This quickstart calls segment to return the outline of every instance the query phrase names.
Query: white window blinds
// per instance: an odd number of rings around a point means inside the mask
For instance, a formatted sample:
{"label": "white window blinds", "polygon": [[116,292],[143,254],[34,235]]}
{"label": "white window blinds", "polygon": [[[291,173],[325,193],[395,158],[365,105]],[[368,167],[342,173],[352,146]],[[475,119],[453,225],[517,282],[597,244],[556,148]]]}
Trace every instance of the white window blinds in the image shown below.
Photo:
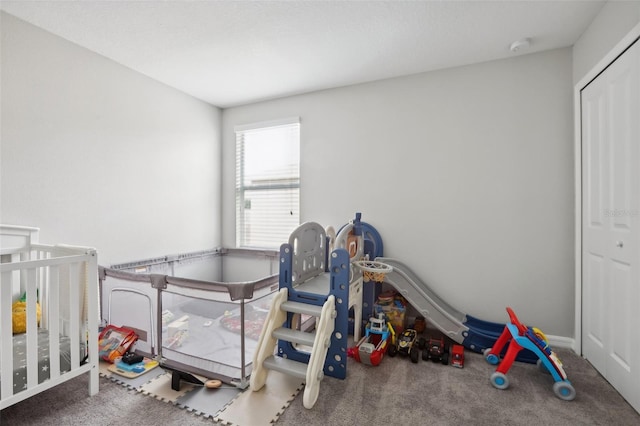
{"label": "white window blinds", "polygon": [[300,151],[300,128],[299,117],[235,127],[236,137],[236,245],[240,247],[277,249],[283,243],[288,241],[290,233],[299,225]]}

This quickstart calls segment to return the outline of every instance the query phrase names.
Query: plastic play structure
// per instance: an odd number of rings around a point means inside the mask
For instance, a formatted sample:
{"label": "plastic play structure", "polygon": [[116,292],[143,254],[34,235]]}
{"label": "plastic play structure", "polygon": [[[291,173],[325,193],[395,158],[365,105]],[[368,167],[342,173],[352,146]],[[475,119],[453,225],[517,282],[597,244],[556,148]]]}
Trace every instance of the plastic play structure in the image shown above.
{"label": "plastic play structure", "polygon": [[[348,315],[350,307],[354,309],[355,318],[362,318],[362,295],[363,271],[351,261],[364,258],[364,240],[360,214],[356,213],[356,218],[339,232],[333,244],[335,248],[329,253],[330,240],[324,228],[317,223],[309,222],[300,225],[291,235],[288,242],[281,246],[280,255],[279,291],[273,300],[254,354],[250,385],[253,391],[259,391],[265,384],[269,370],[275,370],[305,380],[303,404],[306,408],[312,408],[317,400],[320,382],[325,375],[341,379],[346,379],[348,327]],[[302,315],[316,317],[315,330],[310,332],[300,329]],[[360,339],[360,321],[354,321],[354,339]]]}
{"label": "plastic play structure", "polygon": [[[488,348],[484,351],[485,359],[491,364],[498,366],[490,379],[493,386],[499,389],[506,389],[509,385],[507,374],[521,349],[530,349],[538,358],[538,366],[550,373],[554,380],[553,390],[556,396],[561,399],[569,401],[575,399],[576,391],[568,379],[560,360],[550,348],[543,333],[538,329],[521,324],[511,307],[506,307],[510,320],[506,325],[501,335],[492,348]],[[500,353],[508,342],[508,347],[504,358],[500,362]]]}
{"label": "plastic play structure", "polygon": [[[481,354],[488,348],[502,349],[496,342],[504,335],[505,324],[483,321],[457,311],[441,299],[402,262],[382,256],[382,240],[375,229],[361,220],[360,213],[336,234],[330,226],[326,229],[312,221],[299,226],[280,249],[279,291],[273,300],[255,351],[250,385],[253,391],[258,391],[264,386],[270,369],[303,379],[305,383],[303,403],[306,408],[312,408],[318,398],[320,382],[325,375],[342,379],[346,378],[347,355],[352,349],[346,348],[350,323],[349,310],[354,309],[352,322],[354,341],[359,342],[363,318],[375,317],[372,308],[376,297],[377,283],[383,281],[396,289],[427,321],[456,343]],[[522,348],[511,351],[512,360],[534,363],[541,358],[536,346],[520,343]],[[571,394],[559,363],[553,364],[548,356],[543,363],[554,374],[563,379],[558,391],[565,397]],[[302,316],[315,317],[315,330],[311,332],[301,330]],[[382,355],[382,347],[376,349],[376,343],[365,340],[361,343],[371,343],[357,348],[360,356],[365,355],[360,349],[375,351]]]}
{"label": "plastic play structure", "polygon": [[[402,262],[393,258],[377,257],[375,260],[390,266],[391,270],[386,274],[385,282],[395,288],[427,321],[431,325],[437,328],[453,341],[475,352],[482,353],[485,349],[493,346],[504,330],[505,324],[484,321],[458,311],[444,301],[406,265]],[[526,348],[518,354],[517,360],[536,364],[538,357]]]}

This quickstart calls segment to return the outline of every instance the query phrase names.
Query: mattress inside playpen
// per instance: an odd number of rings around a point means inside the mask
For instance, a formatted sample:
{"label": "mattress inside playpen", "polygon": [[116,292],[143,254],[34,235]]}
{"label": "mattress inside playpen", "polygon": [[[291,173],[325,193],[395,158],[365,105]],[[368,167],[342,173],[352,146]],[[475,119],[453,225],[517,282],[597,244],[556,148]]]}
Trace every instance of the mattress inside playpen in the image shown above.
{"label": "mattress inside playpen", "polygon": [[[27,333],[13,335],[13,389],[15,394],[27,389]],[[50,378],[49,339],[49,331],[41,328],[38,331],[38,383],[42,383]],[[60,336],[60,369],[61,375],[71,370],[70,338],[65,336]],[[82,342],[80,345],[80,359],[82,360],[85,355],[85,347]]]}
{"label": "mattress inside playpen", "polygon": [[[232,378],[239,378],[242,365],[241,310],[239,304],[199,299],[175,294],[163,293],[162,332],[162,354],[166,358],[179,363],[193,366],[199,370],[212,372],[217,376]],[[244,345],[246,374],[250,373],[250,362],[257,345],[257,341],[268,313],[273,293],[245,303],[245,319],[244,323],[245,341]]]}

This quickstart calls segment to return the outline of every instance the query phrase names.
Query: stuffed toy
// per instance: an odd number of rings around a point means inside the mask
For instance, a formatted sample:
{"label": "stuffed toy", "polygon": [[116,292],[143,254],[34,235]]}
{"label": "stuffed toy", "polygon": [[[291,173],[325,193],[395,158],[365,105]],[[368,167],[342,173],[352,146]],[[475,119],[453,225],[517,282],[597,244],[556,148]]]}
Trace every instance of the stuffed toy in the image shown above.
{"label": "stuffed toy", "polygon": [[[13,334],[26,333],[26,300],[20,299],[13,303],[12,308],[12,322]],[[36,303],[36,314],[38,326],[40,324],[41,316],[41,308],[39,303]]]}

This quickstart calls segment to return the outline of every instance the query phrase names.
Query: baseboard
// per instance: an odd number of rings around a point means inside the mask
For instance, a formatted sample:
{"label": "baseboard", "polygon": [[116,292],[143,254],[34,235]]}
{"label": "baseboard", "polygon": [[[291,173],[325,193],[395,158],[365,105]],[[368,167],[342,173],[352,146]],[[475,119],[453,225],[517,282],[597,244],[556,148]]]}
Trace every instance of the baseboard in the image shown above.
{"label": "baseboard", "polygon": [[576,339],[562,336],[546,335],[548,341],[550,346],[554,348],[574,349],[575,344],[575,340]]}

